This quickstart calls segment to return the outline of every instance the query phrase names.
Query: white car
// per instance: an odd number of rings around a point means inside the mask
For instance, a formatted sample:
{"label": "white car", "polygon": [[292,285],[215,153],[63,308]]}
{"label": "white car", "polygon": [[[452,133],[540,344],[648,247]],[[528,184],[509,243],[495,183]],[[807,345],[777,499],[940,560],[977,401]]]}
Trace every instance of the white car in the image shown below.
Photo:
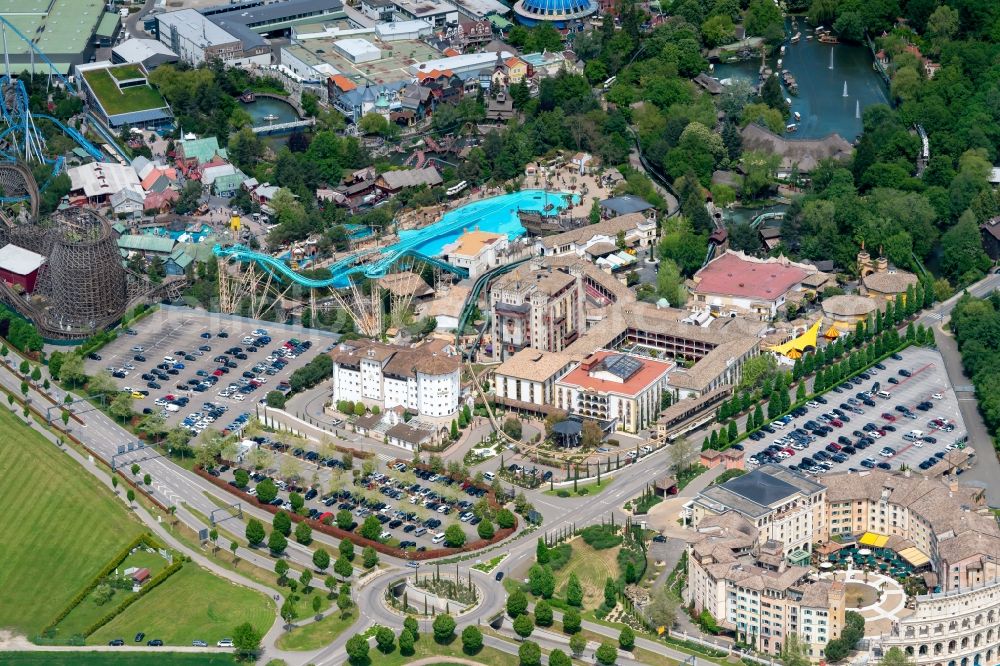
{"label": "white car", "polygon": [[154,401],[154,405],[163,407],[167,405],[169,403],[163,398],[159,398]]}
{"label": "white car", "polygon": [[166,411],[174,413],[179,411],[180,407],[176,404],[168,403],[165,407]]}
{"label": "white car", "polygon": [[943,394],[939,393],[934,393],[931,397],[936,400],[940,400],[943,399]]}
{"label": "white car", "polygon": [[172,356],[163,356],[163,361],[167,363],[175,363],[176,359]]}
{"label": "white car", "polygon": [[237,394],[233,396],[233,399],[240,402],[244,401],[246,397],[245,394],[239,393],[237,393]]}
{"label": "white car", "polygon": [[225,638],[217,641],[217,647],[224,648],[232,648],[234,645],[233,640],[229,638]]}

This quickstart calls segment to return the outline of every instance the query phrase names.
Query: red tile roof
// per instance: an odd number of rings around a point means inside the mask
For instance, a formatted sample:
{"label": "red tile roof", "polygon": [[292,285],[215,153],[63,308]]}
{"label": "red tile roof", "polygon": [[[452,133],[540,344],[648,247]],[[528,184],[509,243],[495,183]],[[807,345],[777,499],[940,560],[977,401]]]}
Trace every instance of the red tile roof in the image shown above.
{"label": "red tile roof", "polygon": [[346,77],[338,73],[337,75],[331,76],[330,79],[337,87],[337,88],[343,92],[348,92],[357,88],[356,84]]}
{"label": "red tile roof", "polygon": [[727,252],[707,265],[695,275],[700,280],[695,288],[696,292],[715,294],[736,297],[774,301],[787,292],[809,275],[808,271],[793,265],[785,265],[777,261],[770,262],[749,260],[732,253]]}
{"label": "red tile roof", "polygon": [[641,368],[624,382],[606,380],[591,376],[590,372],[598,370],[597,365],[610,356],[621,355],[616,352],[604,350],[595,352],[558,382],[560,384],[577,386],[581,389],[623,395],[634,396],[640,393],[673,367],[673,363],[643,358],[633,357],[641,362]]}

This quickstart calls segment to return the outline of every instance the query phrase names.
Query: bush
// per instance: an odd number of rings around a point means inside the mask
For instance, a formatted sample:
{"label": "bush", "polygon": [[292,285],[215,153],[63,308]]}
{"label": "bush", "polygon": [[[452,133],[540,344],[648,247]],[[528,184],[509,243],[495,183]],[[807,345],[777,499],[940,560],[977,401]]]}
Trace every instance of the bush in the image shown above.
{"label": "bush", "polygon": [[456,626],[456,622],[452,616],[448,614],[443,614],[437,616],[433,622],[433,628],[434,638],[436,642],[443,644],[449,643],[453,639]]}
{"label": "bush", "polygon": [[633,631],[630,627],[626,626],[621,630],[619,638],[619,647],[624,650],[631,651],[635,645],[635,635]]}
{"label": "bush", "polygon": [[520,666],[540,666],[541,662],[541,651],[539,645],[531,641],[525,641],[520,647],[518,653]]}
{"label": "bush", "polygon": [[550,627],[553,623],[553,612],[551,607],[548,602],[543,599],[536,603],[535,608],[535,621],[538,626],[545,627]]}
{"label": "bush", "polygon": [[534,623],[530,615],[531,614],[524,613],[515,618],[513,622],[513,629],[522,639],[530,636],[534,628]]}
{"label": "bush", "polygon": [[516,523],[513,513],[506,509],[500,509],[496,515],[496,519],[497,523],[501,529],[509,529],[514,527]]}
{"label": "bush", "polygon": [[283,409],[285,406],[286,399],[284,394],[279,391],[274,390],[268,392],[266,395],[266,402],[267,406],[272,408]]}
{"label": "bush", "polygon": [[614,645],[608,641],[603,641],[596,651],[595,655],[597,662],[603,666],[612,666],[617,661],[617,651]]}
{"label": "bush", "polygon": [[575,608],[570,608],[563,613],[563,631],[567,634],[578,634],[581,630],[582,622],[579,610]]}
{"label": "bush", "polygon": [[461,635],[462,646],[465,653],[469,655],[475,655],[483,648],[483,636],[481,630],[473,624],[465,628]]}
{"label": "bush", "polygon": [[332,358],[326,354],[320,354],[304,366],[293,372],[289,379],[292,394],[315,386],[331,376],[332,368]]}
{"label": "bush", "polygon": [[612,548],[621,544],[622,539],[610,525],[592,525],[582,529],[581,536],[586,544],[597,550]]}

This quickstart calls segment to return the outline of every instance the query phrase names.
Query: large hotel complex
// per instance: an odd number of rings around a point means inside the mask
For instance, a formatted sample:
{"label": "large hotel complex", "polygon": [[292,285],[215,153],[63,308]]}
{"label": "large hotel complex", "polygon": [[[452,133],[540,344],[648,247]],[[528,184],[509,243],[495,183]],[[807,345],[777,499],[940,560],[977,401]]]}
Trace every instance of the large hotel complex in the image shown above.
{"label": "large hotel complex", "polygon": [[[790,634],[796,634],[808,644],[810,657],[818,661],[827,642],[839,636],[857,584],[849,581],[832,566],[841,552],[874,553],[900,561],[912,577],[922,578],[931,593],[916,596],[904,607],[900,590],[898,606],[866,630],[873,647],[899,647],[920,666],[962,666],[996,663],[1000,648],[1000,584],[997,580],[1000,531],[979,489],[909,475],[872,471],[833,473],[817,481],[780,466],[767,465],[722,484],[708,487],[687,504],[685,515],[691,526],[688,548],[688,580],[683,599],[698,612],[707,611],[725,628],[760,651],[778,654]],[[895,593],[880,582],[871,582],[879,587],[878,599],[888,601]]]}

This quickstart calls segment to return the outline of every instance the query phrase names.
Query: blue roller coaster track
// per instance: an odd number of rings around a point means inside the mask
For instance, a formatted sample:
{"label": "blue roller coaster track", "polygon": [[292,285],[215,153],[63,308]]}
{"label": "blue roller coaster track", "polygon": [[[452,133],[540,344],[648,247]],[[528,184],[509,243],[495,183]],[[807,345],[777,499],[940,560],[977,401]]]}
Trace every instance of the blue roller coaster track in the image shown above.
{"label": "blue roller coaster track", "polygon": [[[62,74],[36,45],[4,17],[0,17],[0,31],[2,31],[5,54],[4,62],[5,70],[0,78],[0,116],[4,126],[0,133],[0,142],[5,146],[0,151],[0,156],[11,161],[37,162],[52,165],[52,176],[58,175],[64,166],[64,158],[60,156],[51,157],[47,155],[45,137],[36,124],[37,119],[50,122],[70,138],[95,160],[107,160],[103,152],[89,141],[76,129],[68,126],[50,115],[31,112],[29,97],[23,81],[12,76],[11,67],[6,57],[6,43],[8,30],[25,43],[47,68],[50,76],[55,76],[69,94],[76,94],[76,89]],[[0,197],[0,202],[6,203],[20,201],[24,197]],[[44,191],[52,178],[40,185],[40,190]],[[111,139],[110,144],[120,151]]]}
{"label": "blue roller coaster track", "polygon": [[270,255],[258,252],[241,245],[215,245],[212,252],[218,257],[233,260],[240,263],[255,263],[274,277],[284,282],[291,282],[309,289],[344,288],[349,286],[352,276],[362,276],[366,278],[379,278],[389,273],[393,265],[405,257],[411,257],[464,278],[468,277],[468,270],[450,265],[436,257],[429,257],[418,252],[411,247],[399,250],[391,249],[381,258],[371,263],[361,264],[357,262],[365,257],[375,254],[377,250],[368,250],[356,253],[329,266],[330,278],[317,279],[305,276],[290,268],[287,263]]}

